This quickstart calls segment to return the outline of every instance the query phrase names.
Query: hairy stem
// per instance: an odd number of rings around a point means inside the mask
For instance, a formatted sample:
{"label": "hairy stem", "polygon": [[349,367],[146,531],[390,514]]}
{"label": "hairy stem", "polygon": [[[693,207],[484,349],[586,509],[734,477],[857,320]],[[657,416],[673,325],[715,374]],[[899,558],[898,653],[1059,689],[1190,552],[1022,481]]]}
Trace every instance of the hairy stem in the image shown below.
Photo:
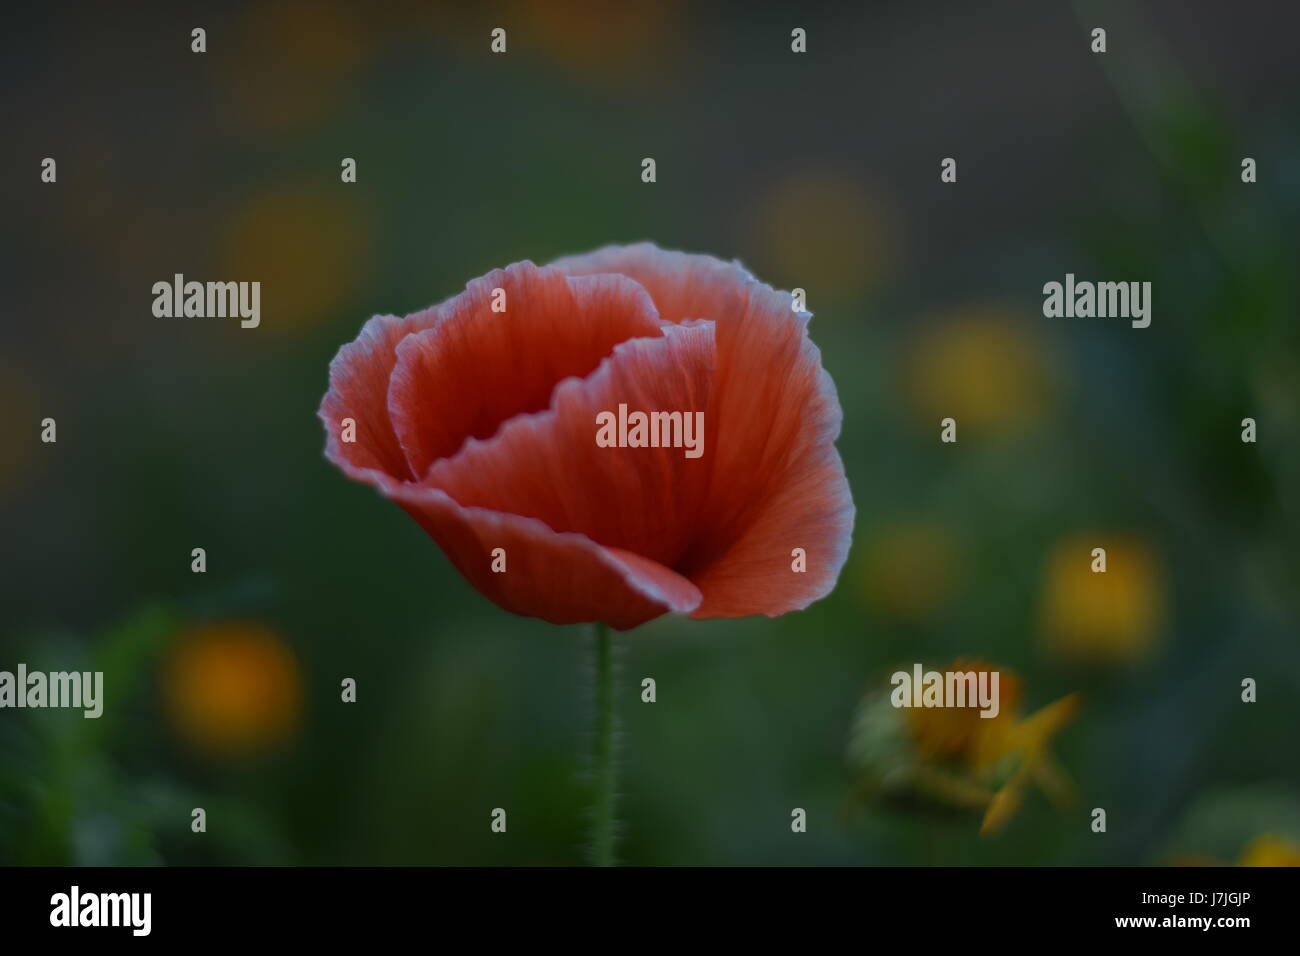
{"label": "hairy stem", "polygon": [[616,793],[616,737],[614,697],[615,665],[611,634],[608,625],[598,622],[594,626],[595,719],[593,757],[594,796],[591,861],[594,866],[616,866],[615,844],[617,824],[615,807]]}

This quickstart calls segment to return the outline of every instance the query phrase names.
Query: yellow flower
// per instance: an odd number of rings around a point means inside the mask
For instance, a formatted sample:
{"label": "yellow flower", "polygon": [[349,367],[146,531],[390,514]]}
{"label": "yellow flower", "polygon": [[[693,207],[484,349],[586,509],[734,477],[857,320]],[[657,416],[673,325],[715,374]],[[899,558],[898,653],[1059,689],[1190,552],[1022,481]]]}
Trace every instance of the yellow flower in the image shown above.
{"label": "yellow flower", "polygon": [[1264,834],[1253,840],[1242,852],[1238,865],[1246,867],[1300,867],[1300,844],[1287,837],[1277,834]]}
{"label": "yellow flower", "polygon": [[955,418],[960,429],[966,425],[978,431],[1011,430],[1025,425],[1038,417],[1049,401],[1051,376],[1047,354],[1018,318],[1001,310],[982,308],[952,312],[922,334],[913,346],[905,369],[907,393],[918,418],[928,427],[937,427],[942,418]]}
{"label": "yellow flower", "polygon": [[894,523],[871,536],[861,578],[864,595],[869,603],[894,617],[905,619],[922,618],[945,603],[952,595],[960,569],[956,545],[948,531],[940,524],[922,520],[907,520]]}
{"label": "yellow flower", "polygon": [[[1092,663],[1132,662],[1141,659],[1151,650],[1160,634],[1164,622],[1165,606],[1162,568],[1154,553],[1142,542],[1130,536],[1081,534],[1064,539],[1054,548],[1047,562],[1041,618],[1041,635],[1051,652],[1064,659]],[[1093,571],[1096,547],[1105,550],[1105,571]]]}
{"label": "yellow flower", "polygon": [[981,717],[979,709],[973,706],[961,707],[917,707],[905,711],[912,738],[924,761],[933,763],[951,761],[978,772],[987,769],[996,750],[1000,749],[1010,725],[1014,723],[1021,693],[1021,684],[1018,676],[979,660],[957,659],[948,667],[948,671],[985,673],[999,669],[999,707],[996,717]]}
{"label": "yellow flower", "polygon": [[1079,694],[1073,693],[1044,707],[1022,720],[1015,721],[1001,733],[994,731],[994,740],[989,741],[991,749],[983,755],[986,762],[1010,756],[1019,762],[1010,779],[993,795],[982,822],[980,832],[989,835],[1000,829],[1020,805],[1024,788],[1029,781],[1034,781],[1058,807],[1066,807],[1073,802],[1073,791],[1068,779],[1047,749],[1051,741],[1061,729],[1073,720],[1081,706],[1082,700]]}
{"label": "yellow flower", "polygon": [[180,636],[165,663],[164,682],[165,701],[173,724],[180,735],[199,750],[225,755],[241,754],[281,744],[295,732],[301,716],[302,694],[300,670],[290,649],[274,631],[257,622],[226,622],[192,628]]}
{"label": "yellow flower", "polygon": [[1049,751],[1052,740],[1077,714],[1082,702],[1078,693],[1069,695],[1025,717],[1020,717],[1021,680],[1013,671],[976,659],[957,659],[947,669],[954,672],[999,672],[999,713],[993,717],[981,717],[979,707],[918,707],[897,710],[889,703],[889,692],[878,691],[867,695],[860,706],[849,744],[849,762],[860,775],[859,789],[897,797],[917,798],[947,807],[982,812],[981,834],[990,834],[1000,830],[1021,805],[1027,784],[1035,782],[1058,807],[1068,806],[1073,800],[1072,785]]}
{"label": "yellow flower", "polygon": [[781,182],[758,204],[756,229],[762,250],[778,283],[788,288],[804,288],[809,312],[816,314],[827,300],[854,298],[869,288],[887,266],[884,215],[877,202],[853,179],[830,171],[808,170]]}

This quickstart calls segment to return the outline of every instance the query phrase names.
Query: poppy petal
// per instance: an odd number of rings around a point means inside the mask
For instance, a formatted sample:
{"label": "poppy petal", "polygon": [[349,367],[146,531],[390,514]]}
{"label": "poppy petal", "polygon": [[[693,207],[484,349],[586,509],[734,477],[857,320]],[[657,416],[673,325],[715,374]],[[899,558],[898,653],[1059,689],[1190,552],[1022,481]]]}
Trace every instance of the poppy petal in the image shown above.
{"label": "poppy petal", "polygon": [[[330,386],[317,413],[327,432],[326,457],[355,479],[366,480],[367,472],[376,471],[401,481],[413,478],[393,430],[387,408],[388,383],[395,362],[397,344],[412,332],[434,322],[434,308],[400,318],[393,315],[378,315],[371,318],[354,341],[341,348],[330,364]],[[343,441],[344,419],[352,419],[355,425],[355,441]]]}
{"label": "poppy petal", "polygon": [[[646,557],[598,545],[581,534],[557,533],[535,519],[485,509],[461,506],[440,489],[388,482],[384,492],[406,510],[440,546],[471,585],[504,609],[559,625],[600,620],[619,630],[627,630],[669,611],[688,613],[700,602],[700,593],[690,581]],[[505,572],[493,572],[494,549],[504,549]]]}
{"label": "poppy petal", "polygon": [[[794,312],[792,297],[755,280],[743,267],[708,256],[665,251],[647,242],[625,247],[610,247],[557,261],[555,266],[580,275],[609,270],[632,277],[649,292],[662,318],[674,321],[690,315],[716,322],[716,372],[707,422],[712,478],[695,547],[674,567],[697,583],[705,597],[695,617],[734,616],[761,613],[773,616],[803,608],[831,591],[847,556],[855,510],[841,460],[833,445],[840,431],[841,412],[834,386],[805,330],[810,314]],[[794,571],[794,548],[804,549],[807,571]]]}
{"label": "poppy petal", "polygon": [[719,321],[729,316],[742,314],[754,279],[739,263],[727,263],[712,256],[664,250],[651,243],[644,242],[625,246],[607,246],[589,253],[565,257],[550,264],[571,275],[616,274],[631,277],[649,293],[661,318],[672,323],[691,318],[701,318]]}
{"label": "poppy petal", "polygon": [[710,517],[691,556],[677,567],[698,585],[706,597],[694,617],[737,616],[759,613],[774,616],[806,607],[832,590],[848,554],[855,511],[842,462],[833,444],[840,431],[841,411],[832,381],[821,365],[819,352],[806,335],[805,321],[791,312],[791,296],[759,286],[741,318],[718,324],[718,369],[711,409],[714,481],[703,512]]}
{"label": "poppy petal", "polygon": [[[397,438],[413,475],[422,477],[434,461],[455,454],[467,439],[488,439],[511,417],[547,409],[554,387],[566,377],[588,375],[622,340],[656,334],[662,324],[647,293],[631,280],[617,276],[568,277],[558,269],[539,268],[526,260],[468,283],[465,293],[439,306],[439,319],[433,326],[400,342],[387,394],[387,406]],[[493,311],[494,300],[504,306],[504,311]]]}
{"label": "poppy petal", "polygon": [[[587,379],[569,378],[557,388],[549,410],[512,419],[489,441],[470,440],[456,456],[434,463],[424,483],[442,489],[462,505],[483,507],[538,519],[557,532],[578,532],[600,544],[630,551],[672,568],[687,550],[697,532],[710,470],[706,435],[694,432],[697,420],[705,417],[715,365],[712,322],[666,325],[654,337],[626,340]],[[618,420],[621,412],[645,414],[657,447],[602,447],[596,443],[603,414]],[[612,438],[617,426],[609,424],[606,431]]]}

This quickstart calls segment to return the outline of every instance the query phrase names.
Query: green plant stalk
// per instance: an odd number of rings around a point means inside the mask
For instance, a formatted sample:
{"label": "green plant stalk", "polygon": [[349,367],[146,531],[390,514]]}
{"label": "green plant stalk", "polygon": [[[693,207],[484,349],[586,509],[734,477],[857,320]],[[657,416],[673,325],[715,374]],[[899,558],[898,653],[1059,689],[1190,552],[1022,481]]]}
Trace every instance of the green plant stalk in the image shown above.
{"label": "green plant stalk", "polygon": [[616,788],[617,782],[615,709],[614,699],[615,667],[610,629],[606,624],[597,621],[594,625],[595,685],[595,719],[593,757],[594,794],[591,849],[591,863],[596,866],[616,866]]}

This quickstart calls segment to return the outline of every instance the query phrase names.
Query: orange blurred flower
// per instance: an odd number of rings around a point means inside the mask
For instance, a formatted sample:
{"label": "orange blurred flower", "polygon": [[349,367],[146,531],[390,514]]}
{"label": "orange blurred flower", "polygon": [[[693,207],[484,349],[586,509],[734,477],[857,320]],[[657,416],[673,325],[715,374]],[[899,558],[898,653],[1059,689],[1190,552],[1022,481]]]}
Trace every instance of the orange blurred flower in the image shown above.
{"label": "orange blurred flower", "polygon": [[[527,53],[538,50],[562,68],[602,87],[613,85],[653,90],[672,80],[672,71],[656,72],[654,85],[646,83],[646,73],[677,53],[683,40],[684,6],[677,0],[622,0],[617,6],[601,0],[523,0],[492,21],[506,28],[514,40],[513,50]],[[486,35],[479,41],[486,47]]]}
{"label": "orange blurred flower", "polygon": [[241,754],[282,744],[297,729],[302,713],[301,673],[293,653],[276,632],[258,622],[225,622],[192,628],[180,636],[165,663],[164,683],[165,701],[173,726],[188,743],[203,751],[225,755]]}
{"label": "orange blurred flower", "polygon": [[338,113],[346,97],[353,91],[356,69],[372,55],[376,38],[371,16],[337,0],[265,0],[250,5],[234,37],[209,37],[209,44],[227,44],[234,47],[233,53],[213,55],[218,79],[224,88],[220,101],[234,110],[233,119],[260,136],[296,135]]}
{"label": "orange blurred flower", "polygon": [[44,417],[56,417],[53,407],[39,410],[36,393],[26,376],[16,367],[2,366],[0,370],[0,447],[6,450],[0,458],[0,497],[21,486],[27,477],[37,448],[54,448],[40,443],[41,422]]}
{"label": "orange blurred flower", "polygon": [[332,190],[293,186],[265,191],[234,210],[225,224],[223,274],[259,280],[262,284],[263,331],[288,332],[300,330],[309,322],[327,320],[354,294],[371,265],[373,226],[370,208]]}

